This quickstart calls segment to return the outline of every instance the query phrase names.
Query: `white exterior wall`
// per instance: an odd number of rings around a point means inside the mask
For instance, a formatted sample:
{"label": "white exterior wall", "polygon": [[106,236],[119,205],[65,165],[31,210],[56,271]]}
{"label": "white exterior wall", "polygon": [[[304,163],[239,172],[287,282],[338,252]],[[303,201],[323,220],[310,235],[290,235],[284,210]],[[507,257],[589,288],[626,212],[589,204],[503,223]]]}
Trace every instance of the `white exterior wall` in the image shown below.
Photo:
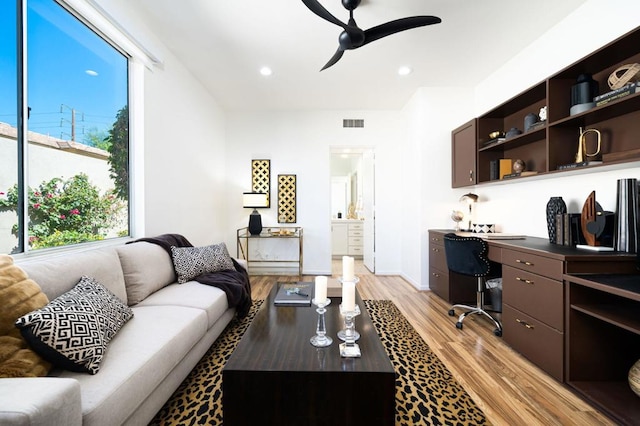
{"label": "white exterior wall", "polygon": [[[80,173],[86,174],[93,185],[100,189],[101,195],[115,187],[109,175],[108,153],[91,148],[86,149],[95,153],[101,152],[102,156],[90,155],[52,147],[55,143],[47,144],[30,143],[28,153],[28,186],[35,187],[44,181],[57,177],[68,179]],[[0,192],[7,192],[7,189],[17,183],[17,149],[15,137],[0,136],[0,158],[15,158],[14,162],[3,162],[3,166],[0,170]],[[11,228],[17,221],[17,216],[15,212],[0,212],[0,253],[10,253],[17,243],[17,239],[11,233]],[[37,137],[46,138],[42,134]]]}

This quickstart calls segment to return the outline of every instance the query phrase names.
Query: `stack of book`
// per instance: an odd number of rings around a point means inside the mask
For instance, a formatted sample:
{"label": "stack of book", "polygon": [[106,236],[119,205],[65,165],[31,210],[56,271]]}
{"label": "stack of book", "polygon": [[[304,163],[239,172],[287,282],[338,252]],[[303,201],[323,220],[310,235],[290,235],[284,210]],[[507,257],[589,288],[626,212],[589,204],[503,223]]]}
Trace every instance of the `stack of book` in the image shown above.
{"label": "stack of book", "polygon": [[497,137],[499,138],[494,138],[490,140],[482,142],[482,146],[483,148],[499,144],[505,141],[506,140],[505,137]]}
{"label": "stack of book", "polygon": [[512,169],[513,159],[499,159],[497,160],[491,160],[489,164],[490,166],[490,180],[494,180],[503,179],[507,175],[512,173]]}
{"label": "stack of book", "polygon": [[555,243],[559,245],[574,246],[581,244],[586,244],[586,241],[582,232],[581,225],[581,213],[567,213],[565,214],[560,214],[556,215],[556,239]]}
{"label": "stack of book", "polygon": [[314,282],[296,282],[294,283],[278,283],[279,288],[274,301],[274,305],[279,306],[310,306],[314,290]]}
{"label": "stack of book", "polygon": [[595,102],[596,106],[600,106],[605,105],[610,102],[620,99],[631,94],[638,93],[640,90],[640,83],[631,83],[625,86],[615,90],[594,97],[593,102]]}

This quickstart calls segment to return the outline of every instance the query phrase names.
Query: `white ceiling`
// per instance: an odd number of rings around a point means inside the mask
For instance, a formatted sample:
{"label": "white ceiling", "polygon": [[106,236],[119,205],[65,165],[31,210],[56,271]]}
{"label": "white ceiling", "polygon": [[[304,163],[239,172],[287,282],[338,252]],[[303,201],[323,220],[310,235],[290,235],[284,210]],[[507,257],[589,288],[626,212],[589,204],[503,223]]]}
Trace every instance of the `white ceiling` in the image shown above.
{"label": "white ceiling", "polygon": [[[587,0],[364,0],[353,13],[358,24],[363,30],[391,20],[414,15],[436,15],[443,23],[398,33],[346,53],[336,65],[324,71],[318,72],[337,49],[341,28],[321,19],[305,7],[301,0],[137,0],[134,4],[151,21],[149,27],[210,91],[224,109],[228,110],[367,109],[401,109],[420,86],[473,86]],[[349,12],[342,7],[340,0],[320,0],[326,9],[345,22]],[[414,71],[404,78],[396,74],[399,66],[410,66]],[[272,67],[273,75],[264,78],[258,71],[263,66]]]}

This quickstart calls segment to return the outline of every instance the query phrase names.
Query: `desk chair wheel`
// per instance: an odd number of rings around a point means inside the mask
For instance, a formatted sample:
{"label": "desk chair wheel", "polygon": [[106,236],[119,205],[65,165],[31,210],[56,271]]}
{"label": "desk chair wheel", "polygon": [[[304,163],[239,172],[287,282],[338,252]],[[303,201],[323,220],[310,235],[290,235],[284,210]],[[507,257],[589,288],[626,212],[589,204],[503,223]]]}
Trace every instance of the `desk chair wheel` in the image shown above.
{"label": "desk chair wheel", "polygon": [[457,322],[456,323],[456,328],[459,329],[463,329],[463,323],[459,321]]}
{"label": "desk chair wheel", "polygon": [[502,336],[502,330],[496,328],[494,331],[494,335],[500,337]]}
{"label": "desk chair wheel", "polygon": [[450,309],[448,312],[448,315],[451,316],[455,316],[455,314],[454,309]]}

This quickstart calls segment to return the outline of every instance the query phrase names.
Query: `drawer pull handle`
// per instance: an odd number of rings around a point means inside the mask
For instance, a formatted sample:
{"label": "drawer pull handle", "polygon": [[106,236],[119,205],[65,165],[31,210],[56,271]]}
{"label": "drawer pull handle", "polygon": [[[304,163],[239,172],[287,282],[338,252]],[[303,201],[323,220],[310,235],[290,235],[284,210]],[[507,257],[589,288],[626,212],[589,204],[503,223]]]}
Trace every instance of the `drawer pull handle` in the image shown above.
{"label": "drawer pull handle", "polygon": [[437,248],[432,248],[432,251],[437,252],[441,251]]}
{"label": "drawer pull handle", "polygon": [[516,318],[516,322],[524,326],[528,329],[534,329],[534,326],[531,325],[526,322]]}
{"label": "drawer pull handle", "polygon": [[431,241],[438,242],[439,240],[439,238],[435,237],[431,239],[433,240]]}
{"label": "drawer pull handle", "polygon": [[534,284],[534,281],[529,280],[527,279],[523,279],[519,277],[516,277],[516,280],[520,282],[523,282],[527,284]]}
{"label": "drawer pull handle", "polygon": [[441,277],[440,276],[440,275],[436,273],[432,273],[433,276],[437,278]]}
{"label": "drawer pull handle", "polygon": [[534,266],[534,264],[530,262],[526,261],[523,261],[519,259],[516,259],[516,263],[525,264],[523,265],[530,266]]}

